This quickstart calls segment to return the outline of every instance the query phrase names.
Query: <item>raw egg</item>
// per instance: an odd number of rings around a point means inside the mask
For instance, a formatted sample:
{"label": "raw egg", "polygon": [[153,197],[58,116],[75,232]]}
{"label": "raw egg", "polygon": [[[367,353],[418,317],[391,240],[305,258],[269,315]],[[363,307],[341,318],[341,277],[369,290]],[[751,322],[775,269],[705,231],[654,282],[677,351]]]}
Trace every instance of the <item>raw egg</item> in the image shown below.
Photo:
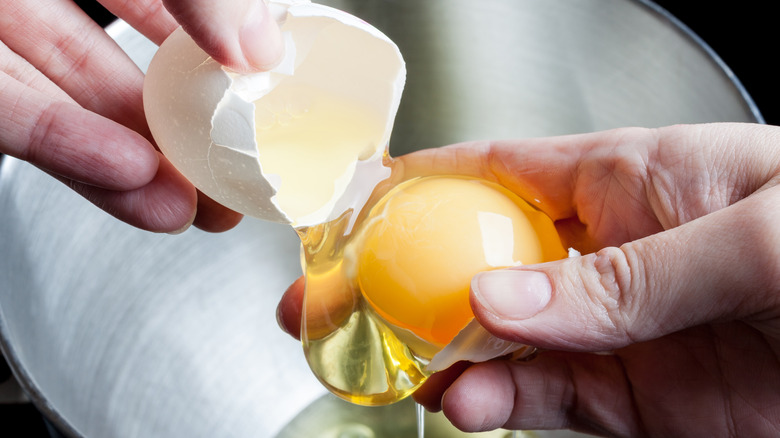
{"label": "raw egg", "polygon": [[478,273],[487,270],[541,262],[565,257],[554,227],[549,218],[503,187],[481,180],[459,177],[439,176],[411,180],[398,185],[373,208],[362,231],[357,250],[358,281],[360,289],[373,308],[392,325],[409,330],[427,342],[444,347],[473,318],[468,297],[471,278]]}
{"label": "raw egg", "polygon": [[355,403],[373,405],[394,402],[414,391],[431,374],[461,360],[486,360],[526,347],[493,337],[476,323],[469,304],[469,289],[472,276],[482,271],[561,259],[567,256],[551,218],[497,183],[469,177],[453,175],[435,175],[402,180],[376,199],[369,200],[360,213],[346,214],[340,219],[313,227],[297,229],[303,242],[307,283],[302,334],[310,365],[320,379],[332,392]]}
{"label": "raw egg", "polygon": [[306,278],[301,334],[305,355],[314,374],[330,391],[354,403],[373,405],[392,403],[410,394],[432,373],[460,360],[484,361],[525,347],[490,336],[472,317],[468,295],[471,276],[482,271],[558,259],[566,256],[551,219],[511,192],[495,183],[456,174],[406,178],[386,150],[405,80],[405,66],[397,46],[381,32],[357,18],[329,7],[296,0],[269,2],[284,37],[286,58],[272,71],[243,76],[227,70],[205,54],[180,28],[162,44],[149,67],[144,87],[144,106],[151,131],[162,152],[199,190],[224,205],[249,216],[290,224],[301,239],[303,264]]}

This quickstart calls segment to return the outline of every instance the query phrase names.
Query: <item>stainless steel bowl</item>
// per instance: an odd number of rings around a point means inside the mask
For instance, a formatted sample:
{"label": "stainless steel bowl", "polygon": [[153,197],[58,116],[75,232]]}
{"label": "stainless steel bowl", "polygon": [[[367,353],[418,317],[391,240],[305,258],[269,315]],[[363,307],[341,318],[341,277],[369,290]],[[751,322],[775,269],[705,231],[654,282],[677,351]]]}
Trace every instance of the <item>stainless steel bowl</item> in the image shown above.
{"label": "stainless steel bowl", "polygon": [[[114,220],[38,170],[16,160],[4,158],[0,172],[0,346],[27,394],[55,425],[68,435],[94,437],[215,437],[315,436],[325,430],[323,423],[345,415],[344,425],[369,419],[328,398],[307,367],[299,344],[278,331],[273,313],[281,292],[300,273],[297,238],[287,227],[248,219],[231,232],[213,236],[193,229],[179,236],[147,234]],[[373,23],[398,43],[408,63],[408,82],[390,149],[394,154],[466,140],[567,134],[631,125],[652,127],[670,124],[722,121],[760,122],[762,118],[730,70],[686,28],[649,2],[621,0],[383,0],[328,1]],[[143,69],[156,48],[121,22],[108,30]],[[369,412],[386,425],[370,433],[385,437],[387,425],[400,425],[398,406]]]}

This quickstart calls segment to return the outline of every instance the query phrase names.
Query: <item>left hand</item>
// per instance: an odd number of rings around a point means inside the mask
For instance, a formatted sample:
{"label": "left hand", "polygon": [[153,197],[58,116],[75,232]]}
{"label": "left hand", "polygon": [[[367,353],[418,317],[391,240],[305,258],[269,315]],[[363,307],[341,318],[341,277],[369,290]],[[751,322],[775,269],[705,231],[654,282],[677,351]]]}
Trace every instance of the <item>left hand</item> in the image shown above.
{"label": "left hand", "polygon": [[[198,192],[156,149],[145,120],[142,102],[143,74],[107,34],[70,0],[0,0],[0,152],[28,161],[52,175],[110,214],[136,227],[157,232],[177,232],[193,224],[207,231],[221,231],[234,227],[242,216],[218,204]],[[232,2],[216,2],[204,0],[167,0],[166,4],[176,15],[169,13],[161,0],[103,0],[103,6],[126,21],[158,45],[180,24],[217,60],[236,70],[247,71],[269,68],[282,57],[281,37],[262,0],[236,0]]]}

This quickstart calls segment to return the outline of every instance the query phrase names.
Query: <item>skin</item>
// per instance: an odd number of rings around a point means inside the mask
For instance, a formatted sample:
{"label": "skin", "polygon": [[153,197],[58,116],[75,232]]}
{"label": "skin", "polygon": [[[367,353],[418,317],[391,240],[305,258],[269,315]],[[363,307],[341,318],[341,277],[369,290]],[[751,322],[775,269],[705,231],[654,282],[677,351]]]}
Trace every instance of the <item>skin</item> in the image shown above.
{"label": "skin", "polygon": [[[142,104],[143,74],[107,35],[104,31],[69,0],[0,0],[0,152],[27,161],[49,173],[115,217],[139,228],[157,232],[179,232],[192,224],[209,231],[223,231],[236,225],[242,217],[202,195],[158,153],[145,121]],[[216,7],[222,3],[205,0],[102,0],[104,6],[159,45],[180,23],[211,56],[234,70],[247,72],[271,68],[284,55],[279,30],[262,0],[234,0],[229,7]]]}
{"label": "skin", "polygon": [[[581,251],[585,255],[551,263],[513,268],[509,274],[480,273],[472,283],[471,304],[478,321],[496,336],[542,348],[542,352],[530,361],[495,360],[475,365],[462,362],[430,378],[414,397],[431,411],[442,410],[454,425],[465,431],[568,428],[605,436],[775,436],[780,430],[780,220],[780,127],[739,124],[714,124],[647,129],[631,128],[567,137],[467,144],[412,154],[399,160],[410,174],[459,173],[495,180],[529,200],[538,199],[540,207],[554,219],[565,244]],[[282,327],[296,326],[295,300],[301,298],[301,280],[288,290],[278,308]]]}

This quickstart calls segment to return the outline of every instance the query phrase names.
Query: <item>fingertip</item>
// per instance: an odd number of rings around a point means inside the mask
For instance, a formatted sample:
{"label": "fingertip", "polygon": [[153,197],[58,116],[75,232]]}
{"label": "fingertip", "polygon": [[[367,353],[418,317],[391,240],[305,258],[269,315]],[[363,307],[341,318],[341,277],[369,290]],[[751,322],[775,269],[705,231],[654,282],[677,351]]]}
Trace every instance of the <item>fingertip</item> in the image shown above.
{"label": "fingertip", "polygon": [[276,316],[279,327],[286,333],[296,339],[300,339],[300,335],[305,283],[305,277],[301,276],[290,285],[283,295],[277,307]]}
{"label": "fingertip", "polygon": [[177,234],[184,232],[194,222],[197,209],[197,192],[190,182],[174,168],[169,161],[160,155],[160,164],[154,179],[146,186],[135,192],[135,202],[128,202],[127,208],[138,217],[129,223],[150,231]]}
{"label": "fingertip", "polygon": [[160,155],[151,143],[142,136],[133,134],[133,141],[116,145],[111,152],[115,155],[114,161],[120,177],[117,183],[124,190],[131,190],[140,188],[150,183],[155,177],[158,172],[160,164]]}
{"label": "fingertip", "polygon": [[189,229],[192,225],[194,220],[194,216],[192,219],[176,230],[167,232],[167,234],[172,235],[178,235],[183,233]]}
{"label": "fingertip", "polygon": [[442,398],[444,393],[458,377],[472,365],[469,361],[459,361],[446,369],[431,375],[420,388],[413,393],[413,397],[415,401],[427,409],[428,411],[435,412],[441,411],[442,407]]}
{"label": "fingertip", "polygon": [[198,190],[197,195],[197,212],[193,219],[192,225],[203,231],[216,233],[230,230],[239,224],[243,218],[243,215],[228,208],[218,203]]}
{"label": "fingertip", "polygon": [[263,0],[240,0],[227,5],[209,0],[164,0],[166,7],[174,16],[184,29],[208,55],[221,64],[234,71],[244,73],[269,70],[279,63],[284,55],[283,39],[278,25],[274,16]]}
{"label": "fingertip", "polygon": [[278,25],[264,1],[256,1],[252,6],[245,23],[239,31],[239,41],[242,52],[250,69],[264,71],[268,70],[276,66],[283,59],[285,51],[282,36]]}
{"label": "fingertip", "polygon": [[548,276],[543,272],[512,269],[504,269],[480,273],[475,276],[471,285],[472,295],[479,306],[501,319],[513,321],[518,320],[525,320],[531,318],[543,310],[550,301],[552,294],[552,287]]}
{"label": "fingertip", "polygon": [[447,389],[442,398],[442,410],[450,422],[460,430],[468,432],[477,432],[493,430],[504,426],[509,420],[514,408],[515,386],[509,369],[503,362],[493,361],[474,365],[467,370]]}

